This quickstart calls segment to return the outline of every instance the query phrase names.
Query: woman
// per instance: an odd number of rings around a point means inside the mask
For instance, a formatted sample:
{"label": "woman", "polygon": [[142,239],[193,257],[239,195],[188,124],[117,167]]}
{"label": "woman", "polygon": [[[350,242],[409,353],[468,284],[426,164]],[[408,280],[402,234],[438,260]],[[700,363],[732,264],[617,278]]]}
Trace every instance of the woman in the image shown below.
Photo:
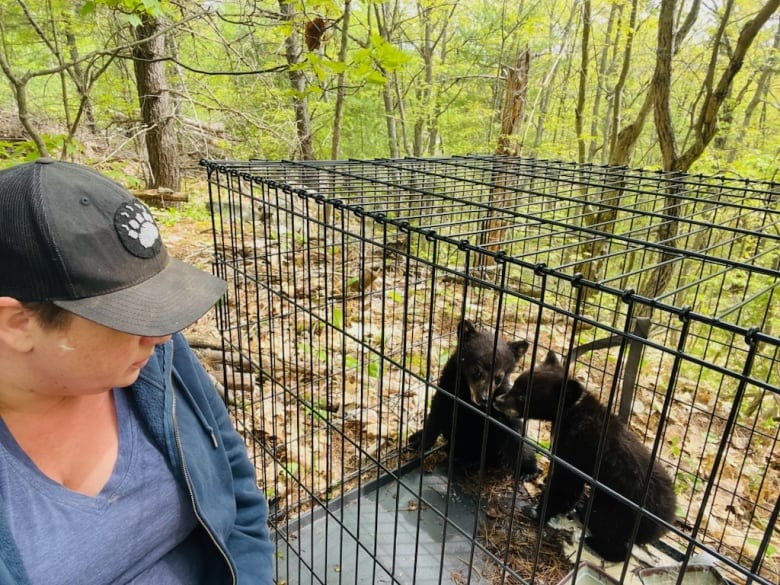
{"label": "woman", "polygon": [[150,211],[120,186],[84,166],[42,159],[0,171],[0,584],[26,584],[263,584],[272,582],[272,545],[268,534],[266,502],[256,485],[255,470],[221,400],[179,331],[202,316],[225,292],[224,282],[168,256]]}

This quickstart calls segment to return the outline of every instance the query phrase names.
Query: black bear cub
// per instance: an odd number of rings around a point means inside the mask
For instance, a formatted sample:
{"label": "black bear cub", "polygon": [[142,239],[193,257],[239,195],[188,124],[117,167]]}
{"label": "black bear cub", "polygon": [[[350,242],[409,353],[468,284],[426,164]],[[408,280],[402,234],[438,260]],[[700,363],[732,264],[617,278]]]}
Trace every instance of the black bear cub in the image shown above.
{"label": "black bear cub", "polygon": [[[478,330],[470,320],[463,320],[458,327],[458,345],[442,370],[439,385],[444,392],[437,390],[433,398],[423,428],[409,437],[408,448],[428,450],[441,434],[447,440],[455,459],[464,466],[478,465],[481,461],[485,424],[488,424],[485,463],[488,467],[506,466],[514,470],[516,460],[520,460],[519,476],[523,479],[535,477],[538,473],[534,450],[524,444],[512,433],[487,420],[486,415],[489,399],[510,390],[509,376],[528,347],[526,340],[507,342],[491,332]],[[513,421],[492,407],[490,416],[522,433],[521,421]],[[478,408],[478,413],[465,404],[455,402],[453,395]]]}
{"label": "black bear cub", "polygon": [[[521,373],[510,391],[496,398],[496,407],[511,417],[523,417],[528,402],[527,418],[553,421],[552,437],[558,434],[552,449],[555,454],[584,473],[593,476],[599,442],[607,409],[574,378],[566,379],[566,373],[554,353],[550,352],[544,362],[532,372]],[[651,453],[619,419],[609,417],[603,454],[597,477],[598,481],[632,501],[641,504],[651,462]],[[630,542],[637,513],[602,490],[592,489],[591,494],[593,501],[587,527],[592,535],[585,540],[589,547],[607,561],[624,561],[630,554]],[[583,493],[586,481],[560,465],[555,465],[545,484],[546,507],[544,521],[575,508]],[[661,465],[655,462],[652,466],[644,509],[671,524],[675,516],[676,499],[672,481]],[[644,516],[639,525],[635,541],[639,544],[655,541],[664,533],[665,527]],[[560,396],[564,401],[561,420],[556,422]],[[577,507],[581,517],[586,508],[582,505]]]}

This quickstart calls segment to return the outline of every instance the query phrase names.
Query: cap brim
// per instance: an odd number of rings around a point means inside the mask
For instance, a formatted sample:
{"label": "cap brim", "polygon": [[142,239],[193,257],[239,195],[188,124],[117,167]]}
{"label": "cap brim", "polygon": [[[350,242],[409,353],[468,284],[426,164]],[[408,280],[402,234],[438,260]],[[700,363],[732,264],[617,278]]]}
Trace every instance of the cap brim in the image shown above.
{"label": "cap brim", "polygon": [[168,264],[164,269],[140,284],[104,295],[74,300],[53,300],[54,304],[81,317],[113,329],[135,335],[148,336],[162,336],[178,332],[196,321],[212,307],[225,293],[227,285],[224,281],[175,258],[171,258]]}

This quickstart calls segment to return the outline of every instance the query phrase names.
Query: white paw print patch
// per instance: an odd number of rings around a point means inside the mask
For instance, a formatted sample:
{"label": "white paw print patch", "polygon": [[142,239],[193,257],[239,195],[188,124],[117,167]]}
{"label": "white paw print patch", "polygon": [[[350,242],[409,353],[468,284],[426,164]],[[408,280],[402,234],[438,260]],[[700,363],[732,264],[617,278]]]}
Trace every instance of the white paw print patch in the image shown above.
{"label": "white paw print patch", "polygon": [[115,228],[122,243],[129,252],[138,257],[149,258],[156,256],[160,251],[162,244],[159,232],[150,210],[140,201],[135,200],[123,203],[117,210],[114,217]]}

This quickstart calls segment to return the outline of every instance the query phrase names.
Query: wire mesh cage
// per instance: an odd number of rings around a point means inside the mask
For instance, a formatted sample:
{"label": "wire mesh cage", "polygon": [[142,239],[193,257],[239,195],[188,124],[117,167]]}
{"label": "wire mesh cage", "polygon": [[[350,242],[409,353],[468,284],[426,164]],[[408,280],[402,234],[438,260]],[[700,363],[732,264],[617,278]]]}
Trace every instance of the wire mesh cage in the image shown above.
{"label": "wire mesh cage", "polygon": [[[780,340],[777,336],[780,275],[780,190],[772,183],[518,158],[472,156],[456,158],[313,162],[205,161],[212,212],[217,272],[230,283],[227,300],[217,309],[225,356],[225,397],[257,466],[260,484],[269,498],[277,543],[276,576],[283,583],[558,583],[590,561],[620,582],[645,581],[641,568],[674,567],[670,583],[684,582],[687,568],[704,564],[728,582],[774,584],[780,580],[780,535],[777,528],[780,487]],[[483,464],[464,467],[441,438],[429,449],[410,449],[408,439],[424,426],[444,366],[453,356],[464,319],[498,339],[529,341],[510,378],[540,369],[550,349],[558,355],[566,373],[599,399],[610,418],[623,422],[672,478],[676,500],[674,517],[657,543],[633,546],[627,561],[604,563],[585,543],[590,510],[562,515],[545,524],[527,512],[529,503],[541,502],[550,468],[573,463],[559,456],[549,422],[533,420],[506,430],[534,452],[542,472],[536,480],[485,465],[487,431],[465,428],[456,431],[482,447]],[[494,422],[493,412],[452,395],[457,410],[474,410]],[[581,473],[590,491],[603,488],[596,474]],[[609,447],[600,435],[593,438],[602,459]],[[642,513],[646,498],[631,505]]]}

